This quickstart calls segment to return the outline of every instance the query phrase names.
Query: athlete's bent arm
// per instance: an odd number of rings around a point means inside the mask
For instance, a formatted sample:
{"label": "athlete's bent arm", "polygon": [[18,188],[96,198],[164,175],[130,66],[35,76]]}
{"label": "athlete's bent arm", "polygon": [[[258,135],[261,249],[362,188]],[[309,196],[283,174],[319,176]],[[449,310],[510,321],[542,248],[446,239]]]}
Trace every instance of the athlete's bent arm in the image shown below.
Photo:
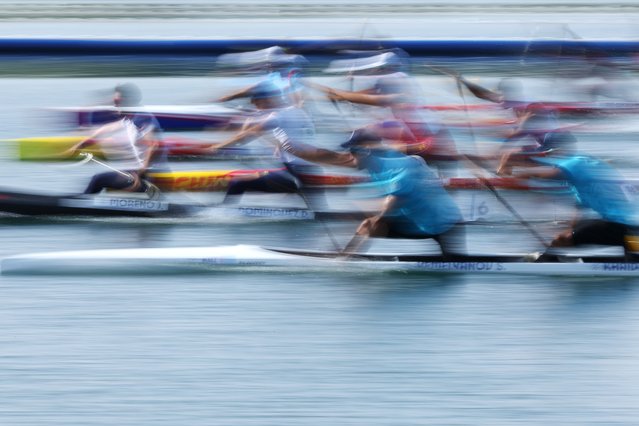
{"label": "athlete's bent arm", "polygon": [[369,237],[385,237],[388,233],[388,229],[386,225],[383,221],[384,216],[393,208],[397,201],[397,197],[393,195],[386,196],[382,205],[381,211],[377,214],[364,220],[359,226],[355,234],[343,250],[347,255],[356,252]]}
{"label": "athlete's bent arm", "polygon": [[355,158],[349,153],[343,153],[320,148],[309,151],[308,150],[300,151],[292,150],[293,154],[307,161],[337,166],[350,167],[356,167]]}
{"label": "athlete's bent arm", "polygon": [[237,91],[223,96],[215,100],[214,102],[225,102],[239,98],[244,97],[248,97],[251,92],[254,89],[255,85],[253,85],[241,89]]}
{"label": "athlete's bent arm", "polygon": [[514,176],[515,177],[523,179],[532,178],[551,179],[562,178],[563,174],[560,168],[554,167],[541,166],[517,172]]}
{"label": "athlete's bent arm", "polygon": [[226,141],[219,144],[211,145],[209,148],[209,152],[214,155],[218,150],[239,144],[244,142],[248,142],[253,139],[260,135],[263,131],[263,123],[260,122],[249,126],[243,129],[232,137]]}
{"label": "athlete's bent arm", "polygon": [[351,92],[334,89],[331,89],[331,91],[326,93],[329,99],[339,101],[345,100],[353,103],[374,106],[386,107],[395,104],[402,99],[402,94],[374,94],[362,92]]}
{"label": "athlete's bent arm", "polygon": [[90,145],[98,143],[99,140],[109,134],[114,132],[118,130],[122,127],[122,120],[118,120],[118,121],[111,123],[106,124],[102,126],[95,130],[92,134],[61,153],[59,155],[60,158],[67,158],[75,154],[79,150],[84,148]]}
{"label": "athlete's bent arm", "polygon": [[463,77],[459,76],[458,80],[467,87],[472,94],[478,98],[490,101],[496,103],[500,103],[504,101],[503,95],[485,88],[477,84],[471,82],[467,80]]}

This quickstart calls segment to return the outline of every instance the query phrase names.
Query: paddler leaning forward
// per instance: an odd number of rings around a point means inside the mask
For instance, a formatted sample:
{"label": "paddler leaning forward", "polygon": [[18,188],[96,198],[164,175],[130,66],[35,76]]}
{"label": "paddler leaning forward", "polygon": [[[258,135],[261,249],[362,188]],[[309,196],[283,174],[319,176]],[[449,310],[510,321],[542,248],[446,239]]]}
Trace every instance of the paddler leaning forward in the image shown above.
{"label": "paddler leaning forward", "polygon": [[106,189],[112,189],[129,192],[144,192],[150,197],[158,197],[158,189],[144,179],[150,167],[157,168],[165,167],[166,160],[164,151],[160,148],[161,130],[159,123],[152,114],[144,112],[125,112],[126,108],[141,109],[141,93],[138,87],[130,82],[115,87],[113,95],[113,101],[116,111],[113,121],[105,124],[96,129],[93,134],[62,153],[60,157],[67,157],[76,154],[77,151],[92,145],[98,146],[110,163],[118,163],[118,169],[102,162],[102,164],[112,170],[94,175],[84,191],[84,194],[97,194]]}
{"label": "paddler leaning forward", "polygon": [[368,131],[357,131],[342,146],[350,151],[355,167],[368,171],[372,181],[380,190],[384,197],[381,210],[375,215],[367,218],[358,227],[354,237],[347,245],[343,251],[347,255],[356,251],[370,237],[412,239],[433,239],[438,243],[442,253],[443,260],[453,261],[466,254],[465,233],[462,221],[462,214],[452,198],[446,191],[436,173],[428,166],[423,158],[416,156],[409,156],[387,147],[376,133]]}
{"label": "paddler leaning forward", "polygon": [[[579,209],[569,228],[557,235],[551,243],[551,247],[564,247],[592,245],[623,246],[626,261],[636,261],[639,250],[639,211],[636,191],[634,187],[625,182],[621,174],[605,162],[589,156],[581,155],[567,155],[536,159],[542,166],[517,171],[514,175],[520,178],[533,178],[562,179],[571,185]],[[556,257],[548,253],[539,256],[538,261],[556,261]]]}
{"label": "paddler leaning forward", "polygon": [[[314,189],[302,187],[302,183],[298,176],[307,173],[313,173],[318,163],[326,163],[336,165],[344,165],[350,161],[350,155],[315,147],[315,127],[311,119],[302,108],[288,103],[281,89],[271,81],[265,80],[254,86],[250,92],[251,101],[260,114],[248,120],[240,131],[224,142],[211,146],[209,151],[213,154],[219,149],[250,142],[262,136],[274,145],[274,152],[284,166],[281,170],[258,173],[254,176],[237,178],[230,182],[223,204],[235,204],[244,193],[250,191],[273,193],[297,193],[303,196],[308,205],[307,196]],[[325,203],[320,189],[315,189],[312,198],[319,203]]]}
{"label": "paddler leaning forward", "polygon": [[421,97],[421,87],[406,71],[410,63],[406,53],[397,48],[393,51],[363,58],[333,61],[326,72],[346,72],[359,75],[365,80],[371,79],[375,83],[367,89],[358,91],[347,91],[314,84],[306,83],[311,87],[324,92],[331,101],[342,101],[388,109],[392,116],[365,126],[362,130],[366,131],[371,130],[390,143],[392,141],[396,149],[405,153],[422,157],[443,176],[449,177],[456,174],[456,163],[458,155],[453,136],[442,121],[433,112],[423,108],[424,103]]}

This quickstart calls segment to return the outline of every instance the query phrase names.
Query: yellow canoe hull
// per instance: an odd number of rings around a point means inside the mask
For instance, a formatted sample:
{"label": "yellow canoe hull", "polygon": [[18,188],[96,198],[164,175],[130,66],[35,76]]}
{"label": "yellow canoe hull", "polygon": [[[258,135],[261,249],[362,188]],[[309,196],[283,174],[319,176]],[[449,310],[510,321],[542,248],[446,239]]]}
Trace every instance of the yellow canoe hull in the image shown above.
{"label": "yellow canoe hull", "polygon": [[[53,161],[76,160],[78,158],[71,156],[64,157],[60,155],[88,137],[87,135],[76,135],[74,136],[52,136],[32,137],[6,140],[2,142],[13,144],[16,148],[18,159],[22,161]],[[209,154],[208,148],[212,142],[207,140],[174,136],[163,138],[161,142],[168,156],[179,158],[206,158]],[[220,158],[231,157],[269,156],[273,154],[271,149],[258,150],[247,150],[243,148],[230,148],[217,153]],[[98,144],[86,146],[82,150],[86,152],[90,152],[99,158],[104,158]]]}
{"label": "yellow canoe hull", "polygon": [[[5,141],[16,145],[18,159],[22,161],[41,161],[78,159],[72,158],[61,158],[60,154],[88,137],[87,135],[79,135],[75,136],[36,137],[14,139]],[[103,158],[101,150],[97,147],[88,147],[83,149],[84,152],[89,152],[99,158]]]}

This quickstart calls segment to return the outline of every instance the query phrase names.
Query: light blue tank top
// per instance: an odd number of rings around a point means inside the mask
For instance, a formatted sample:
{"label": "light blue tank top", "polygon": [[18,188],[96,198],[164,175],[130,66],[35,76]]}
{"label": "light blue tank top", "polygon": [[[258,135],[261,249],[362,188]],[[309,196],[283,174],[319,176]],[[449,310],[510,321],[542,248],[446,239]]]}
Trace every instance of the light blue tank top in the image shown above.
{"label": "light blue tank top", "polygon": [[373,181],[379,184],[384,195],[393,195],[397,197],[397,202],[387,216],[399,218],[403,232],[418,235],[422,234],[435,235],[445,232],[462,220],[461,212],[450,195],[446,191],[437,175],[430,169],[422,158],[413,156],[407,156],[392,150],[374,150],[365,162],[364,166],[369,172]]}
{"label": "light blue tank top", "polygon": [[576,156],[553,164],[561,169],[568,182],[572,185],[574,193],[581,205],[592,209],[606,220],[633,226],[639,225],[639,211],[636,198],[625,183],[623,177],[614,169],[607,164],[599,160],[583,156]]}

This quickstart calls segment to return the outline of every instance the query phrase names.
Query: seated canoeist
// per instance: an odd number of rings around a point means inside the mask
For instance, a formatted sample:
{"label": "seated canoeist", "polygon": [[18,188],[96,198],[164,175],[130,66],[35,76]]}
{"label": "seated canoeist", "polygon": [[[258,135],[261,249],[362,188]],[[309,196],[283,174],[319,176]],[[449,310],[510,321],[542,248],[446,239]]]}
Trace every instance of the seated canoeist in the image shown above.
{"label": "seated canoeist", "polygon": [[[263,81],[252,88],[250,98],[253,105],[260,111],[260,115],[248,119],[241,130],[225,142],[211,146],[211,152],[215,153],[220,149],[254,140],[262,136],[274,145],[275,153],[284,166],[281,170],[260,173],[231,180],[223,203],[236,203],[241,195],[248,191],[254,191],[272,193],[296,193],[302,195],[308,205],[307,195],[312,195],[316,203],[324,203],[324,195],[319,188],[306,188],[303,193],[301,175],[315,172],[317,165],[313,162],[322,162],[336,164],[344,164],[351,160],[348,155],[318,148],[313,145],[315,138],[315,128],[313,122],[303,109],[291,104],[284,98],[284,94],[278,86],[269,81]],[[314,194],[307,194],[312,190]]]}
{"label": "seated canoeist", "polygon": [[527,155],[520,156],[516,154],[536,154],[559,150],[565,153],[571,153],[575,152],[577,141],[574,135],[560,125],[557,110],[541,102],[531,102],[525,100],[521,83],[517,79],[505,78],[501,80],[496,90],[491,90],[469,81],[457,73],[452,75],[475,96],[497,104],[505,110],[512,111],[515,120],[514,127],[507,132],[504,139],[504,144],[500,149],[500,160],[497,169],[498,174],[508,174],[508,167],[516,163],[527,166],[536,166]]}
{"label": "seated canoeist", "polygon": [[[580,210],[567,230],[558,234],[551,243],[551,247],[566,247],[592,244],[599,245],[623,246],[627,260],[636,259],[634,252],[638,251],[639,210],[634,189],[628,185],[616,170],[603,161],[588,156],[574,155],[572,156],[546,158],[536,160],[544,166],[518,171],[514,175],[521,178],[542,178],[564,180],[570,184]],[[541,260],[552,260],[552,256],[543,255]],[[588,217],[582,213],[596,213],[596,217]]]}
{"label": "seated canoeist", "polygon": [[[247,74],[263,74],[262,81],[269,81],[283,91],[283,100],[298,107],[303,107],[305,100],[300,80],[303,66],[307,61],[302,55],[287,54],[281,46],[273,46],[262,50],[238,53],[232,53],[221,55],[218,59],[218,66],[234,69]],[[241,98],[250,98],[256,87],[260,82],[244,87],[215,99],[215,102],[226,102]]]}
{"label": "seated canoeist", "polygon": [[114,121],[103,125],[97,129],[87,138],[67,150],[63,155],[71,155],[89,146],[97,145],[109,162],[117,163],[118,169],[109,166],[112,170],[94,175],[84,192],[86,194],[96,194],[105,189],[112,189],[130,192],[145,192],[150,196],[156,196],[158,189],[144,179],[152,164],[161,165],[166,164],[166,159],[160,146],[161,128],[155,117],[151,113],[125,111],[119,108],[132,108],[140,106],[141,94],[139,89],[135,84],[127,83],[116,86],[113,97],[113,103],[117,110],[117,114]]}
{"label": "seated canoeist", "polygon": [[356,250],[370,237],[413,239],[434,239],[439,245],[444,260],[454,260],[465,254],[465,233],[462,223],[462,215],[457,205],[444,188],[439,177],[435,174],[420,156],[408,156],[384,145],[381,138],[374,133],[359,131],[342,146],[349,149],[355,167],[368,171],[372,181],[379,188],[384,197],[381,212],[366,219],[360,224],[353,239],[349,242],[343,252],[349,254]]}
{"label": "seated canoeist", "polygon": [[340,60],[326,71],[344,72],[366,76],[375,82],[370,88],[358,91],[341,90],[318,85],[311,86],[323,91],[331,101],[344,101],[383,108],[387,108],[391,116],[366,126],[363,130],[373,132],[382,137],[397,150],[409,155],[417,155],[423,158],[436,168],[441,175],[451,176],[455,174],[458,155],[452,134],[435,113],[424,108],[420,87],[417,83],[406,71],[408,60],[404,51],[397,49],[368,57],[349,60]]}
{"label": "seated canoeist", "polygon": [[[576,153],[577,139],[570,131],[561,129],[556,116],[556,112],[542,104],[529,104],[519,121],[518,126],[506,137],[499,165],[497,169],[497,174],[507,174],[508,166],[517,163],[526,166],[535,166],[534,157],[538,154],[549,153],[565,155]],[[529,156],[521,156],[514,162],[517,153],[524,154],[532,154]],[[519,141],[519,146],[512,148],[508,147]]]}

